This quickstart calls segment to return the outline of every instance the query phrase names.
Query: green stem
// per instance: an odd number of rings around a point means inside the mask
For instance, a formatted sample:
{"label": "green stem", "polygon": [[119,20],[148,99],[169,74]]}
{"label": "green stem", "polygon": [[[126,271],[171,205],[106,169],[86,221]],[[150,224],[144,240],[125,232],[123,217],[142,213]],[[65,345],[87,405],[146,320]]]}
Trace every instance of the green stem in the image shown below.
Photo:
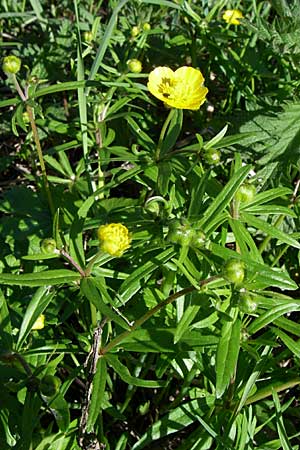
{"label": "green stem", "polygon": [[84,272],[85,275],[83,276],[88,277],[90,275],[94,265],[97,261],[99,258],[99,257],[103,255],[103,251],[101,250],[99,250],[92,258],[88,264]]}
{"label": "green stem", "polygon": [[67,259],[76,269],[80,274],[83,277],[87,276],[86,275],[86,273],[76,261],[63,249],[59,250],[61,255]]}
{"label": "green stem", "polygon": [[[33,112],[32,108],[28,105],[26,105],[26,110],[28,114],[33,135],[37,151],[39,162],[41,167],[44,186],[46,193],[50,210],[52,215],[54,215],[55,211],[51,193],[46,171],[42,150],[35,121]],[[11,78],[13,81],[16,89],[22,101],[26,102],[28,99],[27,91],[23,92],[19,84],[15,74],[11,74]]]}
{"label": "green stem", "polygon": [[45,165],[41,146],[36,125],[32,108],[28,105],[27,104],[26,108],[29,118],[34,139],[38,156],[39,162],[41,167],[42,175],[44,186],[46,193],[50,210],[53,217],[55,210],[51,193],[49,184]]}
{"label": "green stem", "polygon": [[169,125],[172,119],[175,112],[175,109],[171,109],[165,121],[161,130],[161,131],[157,147],[155,155],[155,160],[158,161],[159,161],[161,148],[163,143],[166,132]]}
{"label": "green stem", "polygon": [[[113,349],[116,345],[120,344],[123,340],[138,328],[160,310],[177,299],[183,296],[196,290],[196,287],[190,286],[179,291],[171,295],[166,299],[154,307],[134,322],[130,329],[125,331],[119,335],[115,338],[103,348],[100,350],[100,354],[103,355]],[[211,282],[216,280],[220,276],[214,276],[204,280],[199,281],[199,286],[201,287]]]}

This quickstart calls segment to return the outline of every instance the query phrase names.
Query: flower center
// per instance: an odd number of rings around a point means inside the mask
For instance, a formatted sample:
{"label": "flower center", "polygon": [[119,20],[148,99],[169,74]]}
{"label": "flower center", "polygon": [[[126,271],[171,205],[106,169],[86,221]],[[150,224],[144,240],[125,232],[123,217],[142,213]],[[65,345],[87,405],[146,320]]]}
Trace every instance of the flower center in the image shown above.
{"label": "flower center", "polygon": [[167,98],[170,97],[171,94],[174,89],[176,82],[173,80],[169,78],[162,78],[161,82],[158,88],[159,92],[162,93],[163,97]]}

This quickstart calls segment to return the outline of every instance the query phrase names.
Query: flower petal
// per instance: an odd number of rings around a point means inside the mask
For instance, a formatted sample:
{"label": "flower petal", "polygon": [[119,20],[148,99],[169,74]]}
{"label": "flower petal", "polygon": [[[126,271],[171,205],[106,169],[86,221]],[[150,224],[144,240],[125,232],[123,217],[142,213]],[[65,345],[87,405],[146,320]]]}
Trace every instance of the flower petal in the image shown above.
{"label": "flower petal", "polygon": [[170,85],[174,79],[174,73],[172,69],[165,67],[160,66],[151,71],[149,75],[149,80],[147,86],[152,95],[161,100],[164,101],[167,99],[166,94],[168,94],[167,89],[164,89],[164,87],[167,88],[167,80],[170,80]]}

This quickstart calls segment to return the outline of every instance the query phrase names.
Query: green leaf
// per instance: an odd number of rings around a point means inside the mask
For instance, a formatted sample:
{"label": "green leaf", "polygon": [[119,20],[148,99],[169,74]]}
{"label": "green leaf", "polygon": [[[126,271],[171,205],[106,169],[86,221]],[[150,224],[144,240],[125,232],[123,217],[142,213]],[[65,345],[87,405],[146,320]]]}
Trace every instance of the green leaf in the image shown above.
{"label": "green leaf", "polygon": [[[264,262],[262,256],[257,248],[255,243],[247,229],[244,226],[239,220],[229,219],[229,223],[234,234],[237,243],[240,249],[242,255],[245,259],[249,254],[251,259],[263,264]],[[247,250],[249,246],[249,251]]]}
{"label": "green leaf", "polygon": [[203,347],[215,347],[218,342],[218,337],[212,334],[202,334],[198,331],[186,331],[178,344],[174,344],[174,338],[176,329],[170,328],[149,328],[145,329],[139,329],[134,331],[119,344],[118,347],[130,351],[142,352],[149,353],[147,352],[172,353],[180,351],[184,352],[193,351],[197,349],[203,349]]}
{"label": "green leaf", "polygon": [[280,187],[276,188],[257,193],[252,201],[243,205],[243,204],[239,205],[241,210],[245,209],[247,210],[257,206],[262,205],[266,203],[268,203],[277,198],[288,196],[292,196],[292,192],[289,188],[283,187]]}
{"label": "green leaf", "polygon": [[293,450],[293,448],[290,443],[290,440],[286,431],[283,419],[283,408],[281,408],[280,401],[278,395],[276,391],[273,391],[272,394],[274,402],[276,413],[276,424],[278,433],[282,447],[283,450]]}
{"label": "green leaf", "polygon": [[94,58],[93,64],[89,76],[89,80],[94,80],[95,77],[98,71],[107,49],[117,23],[118,17],[119,12],[128,1],[129,0],[120,0],[114,8],[110,19],[107,25],[103,36],[99,44],[96,55]]}
{"label": "green leaf", "polygon": [[129,324],[119,315],[112,310],[111,307],[105,304],[99,291],[96,286],[94,278],[85,278],[81,280],[80,288],[83,294],[88,300],[90,302],[105,316],[119,325],[125,330],[129,330],[130,328]]}
{"label": "green leaf", "polygon": [[[200,305],[191,304],[186,307],[182,316],[177,326],[176,331],[174,337],[174,343],[176,344],[181,338],[185,333],[193,320],[197,314],[200,308]],[[192,299],[194,293],[193,293],[186,297],[190,297]],[[199,296],[198,292],[196,296]]]}
{"label": "green leaf", "polygon": [[285,304],[281,304],[267,311],[259,317],[252,322],[249,326],[247,330],[250,334],[254,334],[263,328],[270,323],[273,322],[281,316],[287,313],[291,313],[291,312],[300,310],[300,302],[297,303],[292,301]]}
{"label": "green leaf", "polygon": [[298,358],[300,358],[300,345],[299,341],[296,341],[289,336],[281,330],[280,330],[276,328],[272,328],[272,330],[282,341],[291,352]]}
{"label": "green leaf", "polygon": [[228,321],[224,322],[221,332],[221,336],[218,344],[216,358],[216,398],[221,398],[229,384],[231,379],[234,375],[237,363],[240,346],[240,341],[241,321],[238,315],[237,309],[232,309],[230,313],[233,321]]}
{"label": "green leaf", "polygon": [[250,166],[244,166],[234,174],[230,180],[210,205],[205,212],[202,219],[199,221],[198,226],[205,232],[206,227],[209,227],[211,219],[223,212],[224,208],[229,204],[238,188],[243,182],[246,178],[251,168]]}
{"label": "green leaf", "polygon": [[238,253],[214,243],[210,243],[210,249],[214,255],[219,256],[225,260],[232,258],[238,259],[244,261],[247,272],[247,278],[253,278],[253,281],[245,281],[244,286],[249,289],[253,289],[264,288],[270,286],[275,286],[283,290],[294,290],[298,288],[297,284],[292,280],[286,272],[272,268],[264,264],[257,263],[248,257],[245,258]]}
{"label": "green leaf", "polygon": [[0,337],[1,343],[0,345],[1,349],[7,351],[11,350],[13,342],[12,334],[12,330],[9,311],[5,297],[1,289],[0,290]]}
{"label": "green leaf", "polygon": [[133,272],[130,275],[123,283],[120,288],[119,292],[119,296],[122,300],[122,303],[126,303],[142,286],[144,281],[148,279],[154,271],[171,259],[176,253],[171,246],[160,254],[154,256],[148,261]]}
{"label": "green leaf", "polygon": [[49,402],[49,407],[56,421],[57,425],[60,430],[60,431],[64,432],[68,431],[70,420],[70,415],[68,402],[66,401],[62,395],[63,394],[58,394],[54,399]]}
{"label": "green leaf", "polygon": [[120,377],[123,381],[129,385],[132,385],[147,388],[158,388],[166,386],[166,382],[157,380],[145,380],[132,376],[129,371],[127,367],[120,362],[117,356],[110,354],[105,354],[105,358],[107,362],[115,371]]}
{"label": "green leaf", "polygon": [[35,293],[32,298],[26,310],[20,329],[18,339],[16,346],[17,351],[21,349],[23,344],[31,330],[33,325],[37,319],[44,311],[47,307],[55,295],[55,291],[50,291],[48,287],[40,287]]}
{"label": "green leaf", "polygon": [[172,410],[152,425],[144,435],[136,442],[132,448],[132,450],[140,450],[150,443],[165,436],[175,433],[193,423],[198,421],[198,417],[204,416],[208,411],[209,407],[208,406],[209,401],[213,401],[213,396],[209,396],[204,399],[198,399],[187,402]]}
{"label": "green leaf", "polygon": [[81,276],[78,272],[73,271],[65,269],[59,269],[55,270],[51,270],[40,272],[31,273],[25,274],[12,274],[0,273],[0,284],[10,285],[25,286],[33,287],[44,286],[56,285],[63,284],[69,284],[74,282],[80,280]]}
{"label": "green leaf", "polygon": [[101,357],[98,359],[96,371],[93,381],[91,397],[88,413],[87,426],[87,431],[92,432],[97,419],[100,413],[104,397],[106,381],[107,377],[107,371],[106,362],[104,357]]}
{"label": "green leaf", "polygon": [[159,193],[163,196],[167,196],[168,190],[170,178],[172,174],[172,166],[171,162],[163,161],[162,161],[158,163],[158,176],[157,181],[158,189]]}
{"label": "green leaf", "polygon": [[171,121],[170,121],[163,141],[161,145],[160,152],[160,156],[162,159],[165,154],[166,154],[173,148],[176,143],[178,138],[181,131],[183,119],[183,111],[180,109],[172,109],[172,116]]}
{"label": "green leaf", "polygon": [[288,235],[288,234],[281,231],[275,227],[260,219],[248,213],[244,212],[241,214],[241,218],[248,223],[248,225],[252,226],[265,233],[269,236],[273,238],[277,239],[293,247],[300,249],[300,244],[293,238]]}
{"label": "green leaf", "polygon": [[225,125],[221,131],[209,141],[204,144],[203,148],[206,150],[216,146],[222,139],[225,135],[227,131],[228,127],[228,125]]}

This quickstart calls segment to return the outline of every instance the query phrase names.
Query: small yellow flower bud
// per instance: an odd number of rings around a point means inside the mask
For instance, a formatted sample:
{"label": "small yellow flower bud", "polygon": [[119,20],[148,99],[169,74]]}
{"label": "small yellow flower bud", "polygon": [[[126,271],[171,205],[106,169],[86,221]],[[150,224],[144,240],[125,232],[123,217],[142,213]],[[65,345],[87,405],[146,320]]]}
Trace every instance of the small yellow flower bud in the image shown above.
{"label": "small yellow flower bud", "polygon": [[2,68],[5,73],[10,74],[14,74],[18,73],[21,67],[21,59],[13,55],[8,55],[10,56],[6,56],[3,60],[3,63]]}
{"label": "small yellow flower bud", "polygon": [[34,323],[32,327],[32,330],[40,330],[44,328],[45,319],[45,315],[43,314],[41,314]]}
{"label": "small yellow flower bud", "polygon": [[56,242],[54,239],[50,238],[47,238],[43,240],[40,245],[42,253],[47,254],[57,253],[56,252]]}
{"label": "small yellow flower bud", "polygon": [[100,249],[105,252],[113,256],[119,257],[123,255],[124,251],[130,247],[131,237],[128,229],[123,225],[119,223],[111,223],[109,224],[100,226],[97,232],[100,243]]}
{"label": "small yellow flower bud", "polygon": [[140,28],[137,26],[133,26],[131,30],[131,35],[133,38],[138,36],[138,35],[140,32]]}
{"label": "small yellow flower bud", "polygon": [[142,63],[137,59],[129,59],[127,62],[127,66],[130,71],[130,72],[135,73],[140,73],[142,70]]}
{"label": "small yellow flower bud", "polygon": [[85,31],[83,34],[83,38],[84,42],[89,43],[91,43],[93,40],[93,33],[89,31]]}
{"label": "small yellow flower bud", "polygon": [[146,31],[150,31],[151,29],[151,25],[150,24],[146,22],[146,23],[143,24],[143,30]]}

